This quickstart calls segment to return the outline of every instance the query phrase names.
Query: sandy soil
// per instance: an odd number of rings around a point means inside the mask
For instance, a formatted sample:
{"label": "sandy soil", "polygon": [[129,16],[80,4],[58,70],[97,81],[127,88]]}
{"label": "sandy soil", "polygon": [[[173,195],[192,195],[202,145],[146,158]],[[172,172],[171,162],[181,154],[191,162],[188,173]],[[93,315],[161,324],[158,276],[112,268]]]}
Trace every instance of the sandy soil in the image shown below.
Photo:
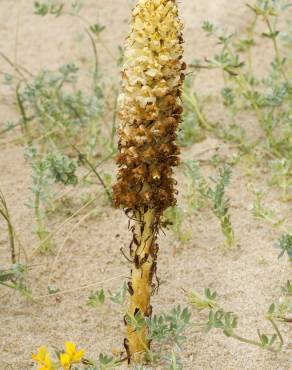
{"label": "sandy soil", "polygon": [[[122,313],[110,304],[111,309],[106,311],[96,311],[85,305],[90,290],[99,288],[119,290],[130,269],[121,258],[119,248],[128,244],[127,221],[122,212],[106,208],[101,216],[88,218],[77,228],[72,231],[63,247],[64,238],[80,220],[83,215],[73,218],[55,238],[57,249],[62,247],[56,266],[52,272],[55,255],[44,257],[36,255],[33,262],[36,266],[29,272],[29,282],[36,296],[47,295],[47,283],[51,272],[53,282],[62,290],[72,289],[93,283],[97,284],[92,288],[79,289],[72,293],[41,298],[38,303],[31,303],[16,293],[0,287],[0,370],[26,370],[32,368],[31,353],[42,344],[62,347],[64,340],[72,340],[87,350],[92,358],[100,352],[109,352],[114,348],[119,348],[123,338]],[[222,238],[217,222],[209,211],[205,211],[189,221],[187,227],[192,228],[193,238],[186,244],[179,243],[170,232],[160,240],[161,248],[159,274],[163,282],[159,295],[154,297],[154,309],[167,310],[179,303],[184,304],[185,300],[181,287],[201,291],[208,286],[217,291],[224,306],[240,316],[240,334],[255,338],[257,326],[269,333],[271,329],[264,320],[264,315],[270,303],[278,299],[281,287],[291,274],[290,267],[284,259],[278,262],[274,241],[279,237],[279,231],[272,228],[263,221],[255,221],[249,210],[252,203],[252,195],[245,189],[249,179],[246,175],[246,168],[242,165],[235,168],[229,192],[231,203],[231,216],[238,242],[238,248],[225,254],[219,248]],[[34,72],[42,68],[56,68],[61,64],[74,60],[87,64],[90,57],[90,48],[87,42],[75,42],[82,30],[82,25],[71,18],[39,18],[33,14],[33,0],[0,0],[0,49],[23,66]],[[284,352],[276,355],[233,341],[214,331],[206,335],[190,329],[182,355],[186,370],[240,370],[244,369],[287,370],[292,368],[291,350],[292,328],[283,325],[282,330],[286,340]],[[32,213],[25,205],[29,197],[31,181],[29,166],[24,162],[23,149],[13,134],[0,141],[0,186],[6,197],[17,232],[25,249],[29,252],[38,244],[33,231]],[[212,55],[213,44],[206,40],[201,30],[202,21],[208,19],[244,31],[249,15],[244,0],[196,0],[183,0],[180,5],[185,23],[186,51],[187,61]],[[134,1],[124,0],[87,0],[84,15],[91,20],[97,19],[108,27],[104,34],[104,40],[114,53],[125,37],[128,29],[128,19]],[[15,118],[17,114],[11,91],[1,85],[0,90],[1,123]],[[198,152],[218,144],[223,155],[232,156],[232,150],[228,145],[212,139],[208,139],[183,153],[184,158],[200,158]],[[288,218],[291,205],[282,205],[277,190],[271,190],[266,200],[279,216]],[[199,93],[209,94],[220,89],[220,76],[203,75],[199,84]],[[116,78],[117,71],[114,63],[102,51],[100,55],[101,65],[105,66],[105,78]],[[7,263],[9,258],[4,224],[0,222],[0,253],[1,263]],[[264,186],[270,174],[264,169],[257,169],[254,181],[258,186]],[[203,158],[210,158],[214,153],[211,149]],[[0,71],[8,68],[0,61]],[[203,168],[206,175],[215,170]],[[62,220],[56,220],[56,227]]]}

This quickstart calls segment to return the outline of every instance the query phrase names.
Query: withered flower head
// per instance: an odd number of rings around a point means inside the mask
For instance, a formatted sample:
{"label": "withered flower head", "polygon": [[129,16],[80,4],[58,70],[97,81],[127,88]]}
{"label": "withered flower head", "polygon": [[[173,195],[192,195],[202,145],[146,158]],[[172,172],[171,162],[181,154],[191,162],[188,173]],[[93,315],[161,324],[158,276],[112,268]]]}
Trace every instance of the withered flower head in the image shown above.
{"label": "withered flower head", "polygon": [[176,204],[175,193],[175,182],[172,178],[173,171],[171,167],[179,165],[179,150],[175,142],[177,129],[181,119],[182,108],[179,101],[184,75],[185,64],[182,59],[183,49],[182,24],[179,19],[177,6],[175,0],[140,0],[138,4],[133,10],[131,31],[126,43],[124,67],[122,74],[122,92],[119,98],[119,114],[121,125],[119,131],[118,181],[114,187],[114,199],[115,205],[134,210],[144,207],[153,209],[160,214],[163,210]]}

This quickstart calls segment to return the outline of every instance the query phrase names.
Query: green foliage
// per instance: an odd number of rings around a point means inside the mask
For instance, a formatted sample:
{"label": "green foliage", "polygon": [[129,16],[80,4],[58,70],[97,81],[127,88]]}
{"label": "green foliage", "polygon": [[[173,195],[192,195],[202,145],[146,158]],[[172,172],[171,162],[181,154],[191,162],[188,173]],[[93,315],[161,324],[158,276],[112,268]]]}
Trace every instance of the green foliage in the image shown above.
{"label": "green foliage", "polygon": [[119,366],[120,365],[120,361],[118,361],[111,356],[109,356],[105,354],[100,354],[99,357],[99,365],[98,370],[110,370]]}
{"label": "green foliage", "polygon": [[214,188],[209,187],[206,193],[206,197],[211,200],[213,208],[214,213],[220,221],[222,231],[225,238],[225,246],[232,247],[235,243],[234,232],[232,226],[229,213],[229,199],[225,196],[226,188],[229,184],[231,176],[231,168],[226,165],[223,168],[219,169],[219,178],[212,178],[212,180],[215,184]]}
{"label": "green foliage", "polygon": [[58,4],[52,0],[47,0],[42,2],[36,1],[34,3],[35,10],[35,14],[36,14],[40,16],[44,16],[48,14],[55,15],[53,16],[59,17],[63,11],[64,5],[63,3],[59,4]]}
{"label": "green foliage", "polygon": [[282,199],[284,202],[289,200],[292,199],[292,161],[285,158],[280,159],[271,162],[272,174],[271,184],[276,185],[282,190]]}
{"label": "green foliage", "polygon": [[68,4],[69,3],[69,10],[71,10],[75,15],[79,14],[79,13],[83,7],[84,0],[72,0],[69,2],[62,2],[54,0],[44,0],[42,1],[35,1],[34,4],[35,14],[41,16],[52,15],[56,17],[58,17],[65,14],[68,14],[68,10],[66,10],[65,5],[67,6]]}
{"label": "green foliage", "polygon": [[125,319],[127,323],[127,325],[133,327],[134,330],[138,332],[144,327],[145,327],[145,319],[141,312],[139,311],[134,315],[132,316],[128,314],[126,314]]}
{"label": "green foliage", "polygon": [[65,185],[76,185],[78,180],[75,173],[77,168],[77,164],[67,156],[60,154],[48,154],[46,158],[47,165],[53,179],[57,182],[63,183]]}
{"label": "green foliage", "polygon": [[183,333],[188,325],[190,320],[191,314],[186,306],[183,310],[179,305],[171,310],[168,314],[163,313],[159,315],[154,315],[152,319],[145,318],[147,324],[149,328],[149,338],[154,341],[160,343],[168,343],[170,342],[178,347],[180,347],[185,340],[186,339]]}
{"label": "green foliage", "polygon": [[208,21],[204,21],[202,27],[203,30],[207,33],[211,35],[214,32],[215,28],[214,24]]}
{"label": "green foliage", "polygon": [[221,91],[221,95],[223,100],[223,104],[227,107],[231,107],[235,102],[235,97],[234,93],[232,89],[228,87],[224,87]]}
{"label": "green foliage", "polygon": [[193,306],[198,310],[200,311],[204,310],[208,308],[213,309],[217,307],[216,299],[217,297],[217,293],[212,291],[208,288],[207,287],[204,291],[204,296],[200,296],[198,293],[194,292],[188,292],[187,295],[189,303]]}
{"label": "green foliage", "polygon": [[283,235],[282,235],[278,242],[277,247],[282,250],[281,251],[278,257],[279,258],[281,258],[286,252],[288,256],[290,261],[292,262],[292,234],[288,233],[287,233]]}
{"label": "green foliage", "polygon": [[18,291],[22,294],[29,298],[31,298],[31,294],[26,285],[26,274],[27,270],[25,266],[21,264],[17,263],[12,265],[12,266],[8,268],[4,268],[0,266],[0,284],[9,288],[14,289]]}
{"label": "green foliage", "polygon": [[95,25],[91,26],[90,27],[91,32],[97,36],[102,32],[105,30],[105,26],[102,26],[98,24],[93,24]]}
{"label": "green foliage", "polygon": [[233,314],[230,312],[226,312],[222,309],[220,309],[216,311],[210,311],[209,313],[208,320],[206,324],[206,330],[208,331],[212,329],[213,328],[222,329],[223,333],[228,337],[230,337],[234,335],[234,331],[237,327],[237,317]]}
{"label": "green foliage", "polygon": [[220,169],[219,170],[219,178],[211,178],[215,185],[215,188],[208,188],[206,196],[213,201],[213,206],[214,214],[220,219],[226,217],[229,207],[229,200],[225,196],[225,188],[229,185],[231,176],[231,168],[227,165]]}
{"label": "green foliage", "polygon": [[184,229],[184,225],[185,213],[181,207],[175,206],[176,207],[171,207],[166,210],[164,214],[165,219],[168,226],[177,237],[180,242],[185,243],[190,240],[191,236],[191,232],[190,230],[186,230]]}
{"label": "green foliage", "polygon": [[11,259],[11,263],[15,264],[16,262],[15,238],[15,234],[14,229],[7,204],[4,196],[1,190],[0,191],[0,216],[3,218],[7,225],[7,229],[9,238],[10,249]]}
{"label": "green foliage", "polygon": [[187,187],[185,195],[187,202],[189,213],[191,214],[198,211],[205,205],[206,201],[207,185],[205,180],[201,173],[200,168],[198,162],[189,160],[189,161],[184,162],[184,172],[186,176],[188,181],[187,183]]}
{"label": "green foliage", "polygon": [[158,315],[155,315],[151,318],[145,318],[145,320],[149,329],[149,338],[156,348],[155,353],[149,351],[146,355],[146,359],[154,365],[167,369],[182,369],[180,359],[178,353],[186,339],[184,333],[190,324],[191,313],[187,307],[183,308],[179,305],[174,308],[168,313],[162,313]]}
{"label": "green foliage", "polygon": [[124,282],[120,290],[114,293],[109,290],[109,292],[110,300],[114,303],[118,305],[123,306],[125,303],[127,296],[128,289],[127,286],[127,282]]}
{"label": "green foliage", "polygon": [[205,290],[205,298],[200,298],[200,294],[191,292],[188,293],[189,303],[200,312],[206,310],[208,311],[207,319],[205,323],[200,324],[207,332],[213,329],[220,329],[226,337],[232,338],[244,343],[256,346],[260,348],[274,352],[281,350],[283,345],[283,338],[274,320],[275,309],[275,305],[271,304],[266,315],[266,319],[270,322],[275,331],[275,333],[271,335],[267,335],[263,333],[257,328],[258,339],[257,341],[245,338],[238,335],[236,330],[238,327],[238,317],[234,313],[227,311],[220,307],[216,300],[217,296],[216,292],[212,292],[209,290]]}
{"label": "green foliage", "polygon": [[46,253],[52,250],[53,244],[51,239],[46,240],[50,232],[46,229],[45,222],[45,212],[42,206],[52,199],[52,193],[49,189],[50,181],[48,174],[48,164],[43,158],[39,158],[36,147],[32,146],[29,146],[25,153],[26,158],[31,165],[32,173],[32,185],[30,189],[33,194],[33,198],[30,198],[27,204],[28,207],[34,210],[34,212],[36,223],[36,233],[42,243],[41,253]]}
{"label": "green foliage", "polygon": [[46,253],[52,250],[53,246],[52,238],[48,238],[50,233],[46,226],[48,206],[53,204],[55,194],[51,186],[56,182],[65,185],[77,185],[77,177],[75,173],[77,168],[77,163],[65,155],[57,153],[52,153],[46,154],[41,152],[37,146],[30,145],[26,148],[25,157],[31,166],[32,174],[32,185],[30,189],[33,195],[27,204],[34,212],[36,223],[36,232],[41,242],[40,252]]}
{"label": "green foliage", "polygon": [[182,370],[183,368],[181,361],[178,355],[174,352],[172,352],[172,353],[166,356],[165,357],[166,364],[167,368],[167,370]]}
{"label": "green foliage", "polygon": [[279,299],[279,302],[275,308],[275,312],[273,315],[279,320],[283,322],[288,322],[289,324],[291,320],[289,316],[292,312],[292,284],[290,280],[288,280],[285,286],[283,286],[281,290],[283,294],[282,295]]}
{"label": "green foliage", "polygon": [[28,84],[19,92],[19,97],[25,113],[22,121],[27,121],[27,133],[29,141],[33,140],[35,136],[41,138],[37,141],[44,144],[45,149],[48,153],[54,151],[56,147],[62,152],[71,150],[72,146],[78,143],[78,147],[85,151],[90,157],[96,155],[100,142],[97,141],[100,136],[100,124],[102,112],[102,95],[101,90],[95,89],[92,95],[87,95],[77,87],[79,69],[73,62],[60,67],[57,72],[47,71],[42,71]]}
{"label": "green foliage", "polygon": [[291,295],[292,297],[292,284],[289,279],[286,284],[282,289],[283,293],[285,293],[285,294],[290,296]]}
{"label": "green foliage", "polygon": [[[226,196],[226,188],[229,184],[231,176],[231,170],[230,166],[226,165],[222,168],[219,169],[219,174],[218,178],[210,178],[214,184],[214,187],[208,185],[205,179],[201,173],[199,165],[196,161],[186,161],[184,164],[184,171],[188,181],[186,195],[189,213],[191,214],[210,204],[210,205],[215,216],[219,219],[222,232],[225,238],[225,243],[223,244],[231,248],[235,243],[234,233],[231,222],[229,211],[229,200]],[[168,213],[173,217],[169,217],[170,221],[175,221],[174,225],[178,225],[176,231],[178,234],[184,218],[176,211],[175,215]]]}
{"label": "green foliage", "polygon": [[[283,50],[280,46],[282,36],[291,48],[288,37],[283,35],[277,27],[285,13],[291,5],[288,1],[273,0],[258,0],[255,5],[247,5],[254,16],[245,34],[239,33],[228,33],[225,27],[220,27],[208,21],[203,22],[203,29],[209,37],[215,38],[217,42],[221,47],[219,53],[210,58],[206,58],[204,63],[198,61],[193,66],[196,71],[202,68],[206,69],[217,69],[221,71],[224,78],[224,87],[221,91],[223,105],[231,118],[231,124],[226,130],[222,124],[218,126],[216,134],[225,139],[244,145],[245,138],[243,130],[239,131],[236,121],[239,114],[243,114],[247,111],[253,112],[261,129],[265,135],[266,140],[260,143],[261,149],[267,154],[263,159],[270,163],[273,173],[272,183],[282,188],[282,199],[287,202],[291,197],[291,185],[290,180],[291,176],[292,146],[292,134],[291,117],[292,97],[291,82],[289,78],[289,67],[291,63],[291,53],[284,54]],[[270,68],[264,77],[259,78],[256,74],[254,68],[258,42],[257,37],[260,32],[261,37],[270,40],[274,53],[273,58],[266,65]],[[232,127],[236,129],[235,136],[229,133]]]}
{"label": "green foliage", "polygon": [[[34,1],[35,14],[42,16],[52,15],[56,17],[65,16],[72,16],[85,27],[84,34],[88,36],[92,48],[94,63],[93,73],[84,72],[92,78],[90,86],[86,88],[80,82],[80,76],[83,72],[75,62],[69,62],[61,66],[56,70],[41,70],[38,74],[33,74],[23,67],[15,68],[15,76],[9,75],[5,76],[6,84],[15,90],[16,100],[21,116],[19,122],[10,122],[8,127],[4,129],[4,133],[17,126],[21,126],[26,146],[26,157],[32,169],[32,196],[27,204],[34,210],[36,225],[36,232],[41,242],[39,250],[43,252],[51,251],[53,247],[52,239],[47,224],[47,216],[49,211],[58,209],[54,204],[56,194],[53,182],[63,186],[72,185],[77,185],[77,166],[85,167],[91,171],[84,176],[86,180],[92,172],[96,176],[111,204],[111,194],[105,183],[109,183],[107,175],[104,180],[97,170],[96,158],[102,157],[101,163],[114,155],[116,108],[113,114],[112,129],[106,130],[101,126],[111,104],[116,105],[118,90],[116,86],[103,85],[99,69],[96,43],[103,44],[100,35],[105,28],[97,23],[92,25],[80,15],[83,5],[83,0],[76,0],[68,2],[61,2],[52,0]],[[108,97],[105,103],[106,92],[115,90],[114,98]],[[12,61],[1,52],[1,56],[11,67]]]}
{"label": "green foliage", "polygon": [[205,138],[205,135],[202,129],[210,130],[211,126],[202,112],[199,103],[194,87],[195,83],[195,75],[193,74],[186,78],[184,85],[183,92],[183,102],[184,106],[183,119],[178,136],[178,142],[182,147],[188,146]]}
{"label": "green foliage", "polygon": [[105,294],[103,289],[101,289],[94,292],[91,292],[91,293],[88,298],[87,303],[87,305],[91,307],[96,308],[103,306],[105,302]]}
{"label": "green foliage", "polygon": [[267,209],[263,203],[263,200],[266,194],[264,190],[256,188],[253,184],[249,184],[248,186],[248,190],[250,190],[253,194],[255,196],[251,212],[255,218],[270,220],[274,218],[274,214],[271,209]]}
{"label": "green foliage", "polygon": [[93,360],[83,359],[83,364],[77,367],[77,366],[72,365],[69,369],[76,370],[81,370],[81,368],[84,370],[111,370],[121,366],[121,360],[115,358],[106,354],[102,353],[100,353],[98,358],[99,359],[95,361]]}
{"label": "green foliage", "polygon": [[174,350],[169,354],[169,348],[172,348],[176,350],[181,348],[186,339],[184,333],[190,324],[191,313],[187,307],[183,308],[179,305],[174,308],[168,313],[162,313],[158,315],[155,315],[151,318],[143,317],[139,311],[133,318],[126,314],[126,322],[139,332],[146,324],[149,330],[148,337],[151,342],[156,346],[155,354],[149,350],[146,354],[146,360],[154,364],[162,366],[167,369],[181,369],[180,360]]}

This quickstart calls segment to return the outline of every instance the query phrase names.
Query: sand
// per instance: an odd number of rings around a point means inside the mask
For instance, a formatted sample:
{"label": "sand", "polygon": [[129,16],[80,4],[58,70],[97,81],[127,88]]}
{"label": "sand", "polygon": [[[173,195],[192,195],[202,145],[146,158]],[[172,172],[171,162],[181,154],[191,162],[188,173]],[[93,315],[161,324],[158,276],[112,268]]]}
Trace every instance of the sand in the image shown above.
{"label": "sand", "polygon": [[[85,304],[91,290],[102,288],[106,291],[119,289],[129,273],[129,265],[121,258],[120,247],[127,246],[130,236],[127,230],[127,220],[121,211],[101,206],[102,215],[87,218],[77,227],[85,213],[74,217],[55,237],[56,251],[48,256],[35,255],[32,268],[28,273],[29,284],[35,296],[47,295],[48,278],[62,291],[76,289],[76,291],[42,298],[36,304],[27,300],[15,292],[0,286],[0,370],[25,370],[33,368],[30,354],[43,344],[61,349],[65,340],[75,341],[92,359],[102,352],[110,353],[115,348],[120,349],[124,335],[123,312],[111,303],[105,309],[95,310]],[[176,304],[187,305],[182,288],[202,292],[206,286],[218,292],[222,306],[239,315],[239,334],[256,339],[256,328],[272,333],[263,316],[272,302],[277,302],[281,294],[281,288],[292,274],[287,259],[277,260],[278,252],[274,245],[281,232],[262,220],[255,220],[250,211],[254,197],[247,189],[249,178],[244,163],[235,167],[228,193],[231,204],[231,217],[238,245],[234,250],[224,253],[220,248],[222,237],[217,221],[208,209],[189,219],[185,227],[192,230],[192,239],[184,245],[170,232],[160,238],[159,275],[163,282],[158,295],[153,298],[154,311],[170,310]],[[81,43],[76,41],[83,29],[81,24],[69,17],[41,18],[33,15],[33,0],[1,0],[0,5],[0,50],[34,73],[44,68],[53,69],[74,59],[84,67],[91,58],[90,46],[85,38]],[[194,326],[190,328],[181,355],[185,370],[240,370],[244,369],[287,370],[292,368],[291,344],[292,330],[290,326],[280,325],[285,341],[284,352],[273,354],[226,338],[221,332],[198,333]],[[0,139],[0,187],[5,195],[17,233],[28,254],[38,245],[34,230],[32,211],[25,205],[30,195],[31,177],[30,168],[25,161],[19,133],[15,132]],[[250,16],[243,0],[195,0],[180,1],[182,16],[185,22],[186,61],[213,55],[214,43],[207,39],[201,30],[202,21],[207,19],[224,25],[231,29],[244,30]],[[127,35],[130,10],[135,1],[121,0],[87,0],[83,13],[92,22],[97,20],[108,27],[102,38],[114,54]],[[219,146],[219,152],[229,158],[235,150],[231,145],[210,138],[183,152],[183,158],[210,159],[215,150],[201,154],[205,149]],[[17,118],[17,111],[11,90],[0,84],[0,124]],[[291,224],[291,205],[280,202],[278,190],[271,187],[264,202],[281,217],[286,217]],[[198,84],[198,93],[205,96],[220,91],[221,77],[214,72],[210,74],[203,73]],[[105,79],[116,79],[119,73],[114,63],[101,48],[99,56]],[[4,223],[0,219],[0,264],[8,264],[9,256]],[[266,187],[270,172],[265,168],[256,168],[253,180],[256,186]],[[204,166],[203,171],[207,175],[216,173],[212,167]],[[56,228],[63,221],[61,217],[52,221],[52,229]],[[209,108],[210,119],[219,117],[216,111]],[[192,321],[201,322],[201,316],[194,312]],[[10,70],[0,59],[0,71]],[[105,172],[114,166],[110,163],[102,167]],[[251,117],[247,123],[251,128],[255,120]],[[59,256],[54,266],[55,255],[61,247]],[[184,188],[180,180],[179,189],[182,195]],[[182,179],[181,170],[178,170],[178,180]],[[260,65],[265,55],[258,58]],[[79,287],[94,284],[84,289]]]}

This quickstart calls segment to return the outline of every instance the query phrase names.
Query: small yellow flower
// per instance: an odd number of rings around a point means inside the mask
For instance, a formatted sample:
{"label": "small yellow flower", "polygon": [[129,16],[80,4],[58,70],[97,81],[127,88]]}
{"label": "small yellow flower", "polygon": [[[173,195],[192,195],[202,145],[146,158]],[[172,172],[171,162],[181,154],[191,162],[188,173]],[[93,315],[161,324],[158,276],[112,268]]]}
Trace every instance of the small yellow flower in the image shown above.
{"label": "small yellow flower", "polygon": [[60,356],[60,361],[63,368],[63,369],[68,370],[70,369],[71,364],[70,360],[70,356],[66,353],[62,353]]}
{"label": "small yellow flower", "polygon": [[72,364],[81,362],[82,359],[84,355],[84,350],[82,350],[76,351],[76,347],[74,343],[72,342],[66,342],[65,344],[66,352],[61,354],[60,356],[60,360],[61,364],[62,365],[64,370],[69,370],[71,365]]}
{"label": "small yellow flower", "polygon": [[38,370],[54,370],[54,368],[48,351],[46,347],[45,346],[41,346],[38,350],[38,353],[32,355],[32,359],[37,362],[39,366]]}

